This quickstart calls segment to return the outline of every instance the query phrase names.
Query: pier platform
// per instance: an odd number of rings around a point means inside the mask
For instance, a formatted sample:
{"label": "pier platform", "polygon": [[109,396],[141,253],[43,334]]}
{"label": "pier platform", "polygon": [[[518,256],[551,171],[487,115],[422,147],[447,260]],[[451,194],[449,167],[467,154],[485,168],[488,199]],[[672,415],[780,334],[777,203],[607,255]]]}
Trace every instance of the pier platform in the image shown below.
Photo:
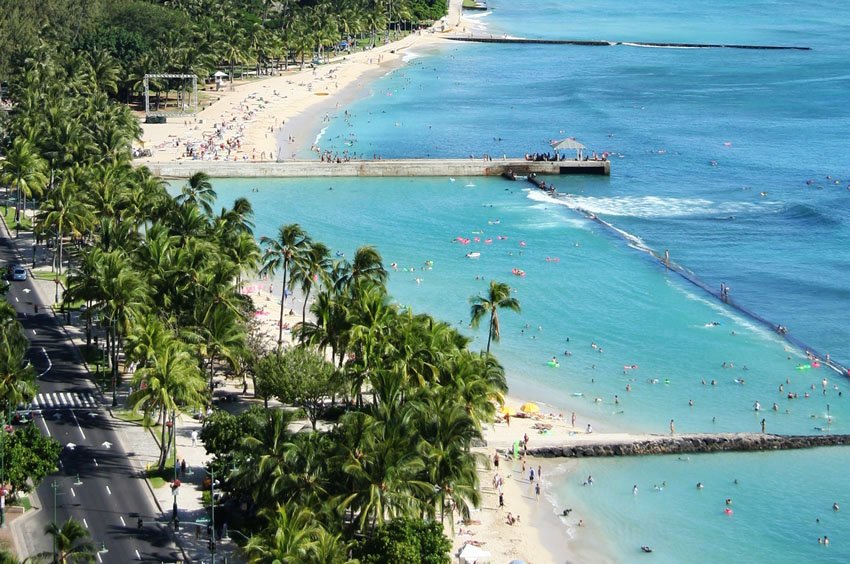
{"label": "pier platform", "polygon": [[190,160],[174,162],[145,162],[139,159],[135,164],[147,166],[154,174],[166,178],[188,178],[198,172],[204,172],[214,178],[243,177],[247,178],[278,177],[452,177],[499,176],[510,170],[520,176],[535,173],[539,175],[610,175],[610,161],[594,160],[530,161],[520,158],[512,158],[497,160],[468,159],[391,159],[330,163],[311,160],[274,162],[239,161],[212,161]]}

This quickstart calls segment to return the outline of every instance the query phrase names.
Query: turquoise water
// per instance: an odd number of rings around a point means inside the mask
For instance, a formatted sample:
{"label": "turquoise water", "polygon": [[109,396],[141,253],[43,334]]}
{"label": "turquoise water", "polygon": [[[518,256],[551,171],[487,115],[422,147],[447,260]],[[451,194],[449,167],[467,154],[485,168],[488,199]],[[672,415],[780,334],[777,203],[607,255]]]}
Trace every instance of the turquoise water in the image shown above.
{"label": "turquoise water", "polygon": [[[245,195],[256,204],[258,234],[271,234],[281,223],[300,222],[313,236],[350,255],[359,244],[372,243],[401,268],[391,276],[390,289],[397,300],[466,328],[470,298],[494,278],[512,283],[523,306],[522,315],[504,314],[502,341],[493,348],[508,370],[512,393],[548,403],[553,411],[578,411],[580,426],[591,420],[597,429],[666,432],[672,417],[678,431],[758,431],[763,418],[770,433],[850,432],[847,379],[825,369],[796,370],[804,356],[767,327],[754,322],[677,276],[577,210],[588,210],[686,268],[713,289],[726,282],[736,303],[788,328],[792,336],[848,365],[850,294],[846,278],[850,261],[850,186],[847,91],[850,84],[850,6],[819,1],[801,4],[784,1],[688,3],[595,1],[577,4],[491,0],[493,13],[477,19],[495,34],[637,41],[729,42],[812,46],[813,51],[762,51],[452,44],[417,58],[371,87],[372,95],[348,108],[351,119],[334,118],[319,142],[325,149],[391,156],[513,155],[547,150],[549,140],[573,134],[595,151],[610,151],[614,163],[611,178],[560,178],[553,181],[565,195],[555,199],[528,192],[522,184],[493,179],[234,180],[215,183],[223,200]],[[631,562],[640,543],[656,546],[655,560],[677,561],[685,548],[695,561],[848,561],[838,533],[848,525],[829,508],[847,488],[840,471],[849,455],[839,450],[695,457],[688,463],[666,458],[582,462],[577,473],[552,487],[558,505],[577,507],[577,515],[602,526],[617,560]],[[576,477],[591,473],[603,487],[581,488]],[[722,515],[724,498],[735,497],[733,518]],[[636,476],[644,477],[636,500],[630,491]],[[822,533],[834,540],[829,549],[816,543]],[[663,493],[652,492],[652,482],[669,482]],[[460,236],[481,239],[466,246],[453,241]],[[546,366],[552,355],[560,358],[560,369]],[[482,254],[478,260],[464,258],[472,249]],[[512,268],[524,269],[526,277],[513,277]],[[426,260],[434,261],[434,270],[421,270]]]}
{"label": "turquoise water", "polygon": [[[815,451],[690,456],[685,459],[673,456],[581,462],[572,477],[560,486],[558,507],[572,507],[570,525],[575,531],[578,517],[584,517],[586,525],[616,532],[607,538],[612,552],[622,562],[649,560],[656,563],[774,562],[779,563],[819,562],[847,562],[850,557],[850,547],[846,542],[846,532],[850,524],[848,489],[850,481],[846,473],[834,471],[847,466],[850,459],[846,449],[822,449]],[[644,544],[653,548],[653,555],[645,555],[638,548]],[[595,485],[585,487],[580,484],[591,474]],[[818,545],[818,537],[829,536],[829,546]],[[725,515],[726,499],[731,499],[732,515]],[[839,512],[832,509],[833,503],[839,503]],[[633,494],[633,485],[639,486],[637,495]],[[702,490],[695,486],[702,481]]]}

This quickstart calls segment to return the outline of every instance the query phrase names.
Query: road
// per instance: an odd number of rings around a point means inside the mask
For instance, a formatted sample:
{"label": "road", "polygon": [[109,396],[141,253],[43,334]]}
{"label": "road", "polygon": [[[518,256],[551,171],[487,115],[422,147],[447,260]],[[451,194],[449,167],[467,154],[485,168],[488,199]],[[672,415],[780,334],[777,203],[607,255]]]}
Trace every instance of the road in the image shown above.
{"label": "road", "polygon": [[[32,280],[11,282],[7,298],[15,308],[31,344],[28,357],[38,373],[40,413],[36,410],[34,418],[41,431],[57,439],[63,446],[59,472],[45,479],[38,489],[42,510],[25,525],[28,549],[35,552],[52,550],[51,538],[43,533],[43,528],[55,518],[61,523],[72,516],[88,529],[98,552],[96,560],[100,563],[159,562],[182,562],[182,558],[167,527],[155,521],[159,513],[143,479],[131,463],[132,452],[126,452],[120,442],[109,413],[96,402],[97,392],[79,358],[77,350],[67,338],[59,321],[40,301]],[[0,261],[18,262],[10,241],[0,237]],[[141,530],[136,526],[139,515],[146,522]]]}

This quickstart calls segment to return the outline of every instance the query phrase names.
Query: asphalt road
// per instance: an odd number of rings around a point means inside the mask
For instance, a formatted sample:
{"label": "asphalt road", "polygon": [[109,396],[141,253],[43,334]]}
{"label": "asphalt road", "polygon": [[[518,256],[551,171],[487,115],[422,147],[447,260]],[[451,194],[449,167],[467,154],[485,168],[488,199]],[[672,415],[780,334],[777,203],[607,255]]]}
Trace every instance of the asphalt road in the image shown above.
{"label": "asphalt road", "polygon": [[[156,522],[158,511],[143,479],[132,465],[120,442],[108,412],[102,407],[71,407],[73,398],[89,396],[97,398],[97,392],[77,356],[77,351],[67,338],[58,320],[44,308],[35,291],[32,279],[11,282],[7,297],[14,307],[31,343],[28,358],[39,374],[39,391],[46,400],[40,413],[35,412],[34,418],[41,431],[57,439],[64,447],[61,454],[59,472],[46,478],[38,489],[42,510],[24,525],[27,542],[34,551],[52,551],[51,537],[43,534],[43,528],[55,518],[61,523],[71,516],[87,527],[98,552],[96,560],[103,563],[160,562],[182,562],[182,556],[174,544],[172,535],[163,524]],[[3,264],[17,261],[9,239],[0,238],[0,260]],[[145,523],[141,530],[136,524],[140,515]]]}

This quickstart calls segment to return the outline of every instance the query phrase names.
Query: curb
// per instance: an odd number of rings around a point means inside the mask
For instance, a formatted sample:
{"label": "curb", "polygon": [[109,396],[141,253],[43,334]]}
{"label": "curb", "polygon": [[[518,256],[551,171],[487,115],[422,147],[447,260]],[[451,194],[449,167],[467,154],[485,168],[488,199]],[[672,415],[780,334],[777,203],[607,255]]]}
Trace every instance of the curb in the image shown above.
{"label": "curb", "polygon": [[[47,307],[54,319],[59,319],[59,325],[67,341],[71,346],[77,363],[81,365],[89,377],[89,381],[94,383],[91,378],[91,371],[63,321],[56,313],[55,306]],[[10,525],[16,553],[20,556],[22,546],[26,548],[26,543],[22,536],[19,536],[18,523],[22,525],[29,520],[27,513]],[[15,253],[23,264],[23,256],[10,231],[4,217],[0,214],[0,222],[3,226],[6,238],[10,241]],[[114,415],[110,401],[106,401],[106,397],[100,387],[95,383],[94,390],[101,399],[101,403],[112,419],[119,419]],[[142,468],[144,482],[157,508],[161,514],[165,513],[159,502],[151,484],[144,473],[146,469]],[[180,540],[179,536],[175,534],[172,537],[176,546],[182,555],[184,562],[191,562]],[[34,291],[42,302],[47,303],[38,286],[33,283]],[[39,500],[39,507],[28,513],[33,515],[41,511],[40,501],[34,489],[35,499]],[[28,268],[31,278],[32,270]],[[123,444],[124,451],[129,452]]]}

